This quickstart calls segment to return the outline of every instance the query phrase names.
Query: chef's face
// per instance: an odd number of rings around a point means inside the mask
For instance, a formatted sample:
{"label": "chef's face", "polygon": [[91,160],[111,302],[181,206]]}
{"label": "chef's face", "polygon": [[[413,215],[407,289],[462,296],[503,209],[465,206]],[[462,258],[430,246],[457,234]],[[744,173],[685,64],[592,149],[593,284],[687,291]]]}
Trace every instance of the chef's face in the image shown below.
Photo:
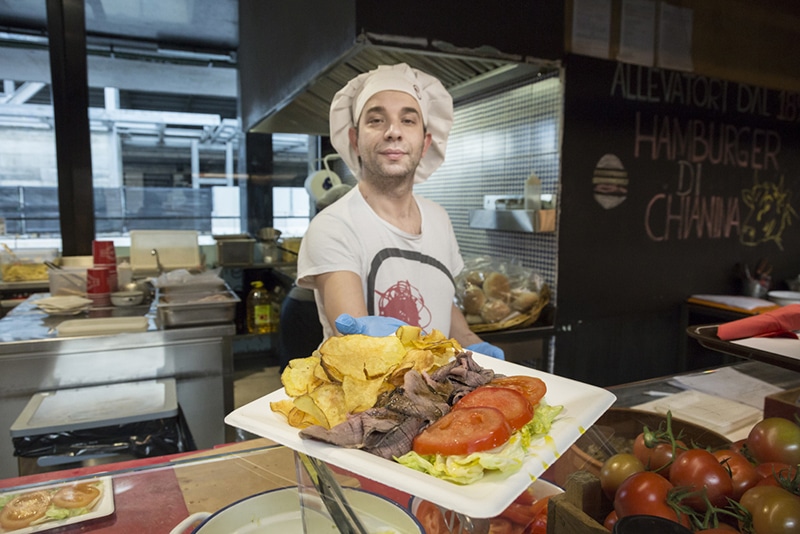
{"label": "chef's face", "polygon": [[399,91],[382,91],[372,96],[365,104],[358,122],[358,129],[350,129],[350,141],[361,161],[362,179],[370,181],[381,180],[385,186],[387,181],[398,182],[413,178],[417,166],[431,143],[431,135],[425,131],[421,112],[417,101],[409,94]]}

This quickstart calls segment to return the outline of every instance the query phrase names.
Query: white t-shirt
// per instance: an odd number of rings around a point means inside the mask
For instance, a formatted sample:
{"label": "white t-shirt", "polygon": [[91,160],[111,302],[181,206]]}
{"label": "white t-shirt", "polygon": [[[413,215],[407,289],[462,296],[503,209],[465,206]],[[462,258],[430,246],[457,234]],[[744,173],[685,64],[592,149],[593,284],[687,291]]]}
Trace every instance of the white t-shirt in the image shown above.
{"label": "white t-shirt", "polygon": [[452,307],[455,293],[454,277],[463,269],[463,262],[449,217],[444,209],[436,203],[415,195],[422,218],[422,231],[419,236],[404,232],[379,217],[365,201],[358,188],[354,187],[350,192],[314,217],[302,241],[298,259],[298,285],[315,290],[315,297],[325,338],[334,334],[334,328],[327,320],[314,279],[316,275],[339,271],[355,272],[361,279],[369,315],[394,317],[412,325],[419,326],[426,332],[436,329],[449,337]]}

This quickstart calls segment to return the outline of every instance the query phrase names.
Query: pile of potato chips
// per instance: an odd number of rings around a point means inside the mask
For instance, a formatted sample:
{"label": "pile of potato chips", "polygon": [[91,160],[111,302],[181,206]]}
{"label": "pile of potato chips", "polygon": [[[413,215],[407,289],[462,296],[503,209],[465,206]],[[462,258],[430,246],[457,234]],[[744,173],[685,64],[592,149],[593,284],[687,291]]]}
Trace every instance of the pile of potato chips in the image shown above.
{"label": "pile of potato chips", "polygon": [[462,349],[456,340],[447,338],[437,329],[425,335],[419,327],[401,326],[394,335],[383,337],[372,337],[364,335],[350,335],[328,338],[310,357],[291,360],[280,377],[289,398],[271,404],[271,409],[286,416],[290,425],[299,428],[315,425],[331,428],[344,421],[348,414],[361,412],[373,407],[381,394],[402,385],[405,373],[410,370],[431,372],[452,360]]}

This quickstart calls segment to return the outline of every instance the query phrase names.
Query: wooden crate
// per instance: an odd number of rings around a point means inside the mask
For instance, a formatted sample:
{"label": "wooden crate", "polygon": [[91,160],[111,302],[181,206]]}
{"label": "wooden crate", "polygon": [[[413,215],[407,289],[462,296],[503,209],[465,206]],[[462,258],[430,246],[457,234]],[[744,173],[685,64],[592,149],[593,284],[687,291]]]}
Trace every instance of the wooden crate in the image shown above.
{"label": "wooden crate", "polygon": [[564,493],[551,497],[548,504],[548,517],[547,534],[608,534],[609,532],[603,525],[603,521],[613,508],[612,503],[603,493],[597,476],[587,471],[576,471],[567,478],[564,484]]}
{"label": "wooden crate", "polygon": [[797,416],[800,416],[800,387],[769,395],[764,398],[764,418],[773,417],[780,417],[795,421]]}

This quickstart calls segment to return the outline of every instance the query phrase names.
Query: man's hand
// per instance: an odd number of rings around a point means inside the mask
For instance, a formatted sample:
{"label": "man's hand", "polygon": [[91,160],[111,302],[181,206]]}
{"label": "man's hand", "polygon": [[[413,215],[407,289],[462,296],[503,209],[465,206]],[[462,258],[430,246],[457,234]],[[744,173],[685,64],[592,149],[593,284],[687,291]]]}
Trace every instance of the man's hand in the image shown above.
{"label": "man's hand", "polygon": [[487,342],[480,342],[466,347],[466,349],[472,351],[492,357],[501,360],[505,360],[504,353],[502,349]]}
{"label": "man's hand", "polygon": [[374,337],[383,337],[394,334],[400,326],[406,326],[406,323],[396,318],[379,316],[365,316],[356,318],[348,314],[340,314],[335,321],[335,325],[338,332],[344,335],[351,334],[362,334]]}

